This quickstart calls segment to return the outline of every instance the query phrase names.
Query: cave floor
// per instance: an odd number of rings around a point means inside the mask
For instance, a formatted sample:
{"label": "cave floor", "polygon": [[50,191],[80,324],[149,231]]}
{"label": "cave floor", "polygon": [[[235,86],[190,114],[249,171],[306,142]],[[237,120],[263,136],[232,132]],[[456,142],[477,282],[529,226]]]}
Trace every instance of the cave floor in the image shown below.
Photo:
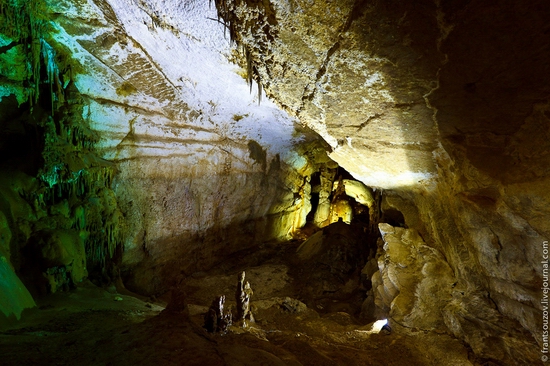
{"label": "cave floor", "polygon": [[[471,365],[476,363],[469,360],[469,351],[461,342],[447,335],[405,328],[390,321],[391,332],[370,333],[371,325],[357,320],[354,291],[335,296],[315,296],[318,283],[304,282],[304,278],[311,279],[304,271],[305,266],[282,260],[287,257],[280,251],[294,251],[296,247],[290,244],[235,255],[209,272],[196,273],[181,282],[186,304],[180,311],[165,309],[163,301],[140,298],[122,290],[97,288],[89,282],[70,292],[53,294],[37,301],[38,307],[24,312],[21,321],[0,326],[0,364],[5,365]],[[216,295],[226,294],[228,306],[235,305],[234,296],[238,274],[244,269],[254,291],[251,299],[256,321],[245,328],[233,325],[226,334],[208,333],[202,326],[204,313]]]}

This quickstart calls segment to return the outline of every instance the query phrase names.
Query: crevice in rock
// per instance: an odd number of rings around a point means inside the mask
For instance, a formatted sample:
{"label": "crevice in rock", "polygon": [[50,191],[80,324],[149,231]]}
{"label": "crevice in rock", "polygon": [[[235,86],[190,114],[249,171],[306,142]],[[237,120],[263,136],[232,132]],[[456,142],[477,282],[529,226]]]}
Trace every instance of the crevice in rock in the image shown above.
{"label": "crevice in rock", "polygon": [[359,125],[354,126],[352,126],[357,128],[357,132],[359,132],[371,122],[371,121],[376,119],[382,116],[382,114],[380,113],[375,113],[374,115],[370,116],[369,117],[369,118]]}
{"label": "crevice in rock", "polygon": [[316,74],[314,82],[307,85],[302,95],[301,101],[303,106],[299,109],[298,114],[302,111],[306,102],[310,102],[314,99],[318,86],[317,84],[321,82],[327,71],[328,64],[340,47],[340,40],[344,37],[344,33],[348,31],[353,21],[361,17],[363,13],[363,9],[368,2],[365,0],[355,0],[353,7],[344,23],[338,33],[337,40],[328,50]]}
{"label": "crevice in rock", "polygon": [[333,44],[331,48],[327,52],[325,58],[321,64],[320,68],[318,70],[315,78],[315,82],[312,84],[308,84],[305,89],[303,93],[302,100],[302,108],[299,109],[302,110],[305,102],[312,101],[315,96],[317,89],[317,83],[321,82],[321,80],[326,73],[328,64],[330,60],[333,56],[338,50],[340,46],[339,40]]}

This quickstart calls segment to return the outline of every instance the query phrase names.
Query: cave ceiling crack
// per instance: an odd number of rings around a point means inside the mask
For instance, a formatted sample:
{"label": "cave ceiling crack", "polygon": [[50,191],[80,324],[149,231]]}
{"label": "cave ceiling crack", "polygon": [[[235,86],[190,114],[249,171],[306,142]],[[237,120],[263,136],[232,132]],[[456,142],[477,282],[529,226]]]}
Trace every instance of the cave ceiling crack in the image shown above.
{"label": "cave ceiling crack", "polygon": [[437,116],[438,111],[437,107],[431,104],[429,97],[440,88],[440,74],[443,67],[442,65],[441,67],[439,67],[436,73],[435,78],[436,79],[431,82],[434,84],[432,88],[425,94],[422,96],[425,102],[427,108],[432,111],[432,120],[434,124],[436,130],[439,131],[439,126]]}
{"label": "cave ceiling crack", "polygon": [[448,54],[442,51],[442,45],[449,35],[454,29],[455,25],[448,23],[445,17],[446,15],[442,7],[441,0],[435,0],[436,10],[435,16],[437,25],[441,34],[436,41],[436,48],[443,58],[441,64],[436,73],[433,87],[425,94],[423,96],[427,108],[433,111],[432,115],[432,119],[435,129],[439,132],[439,124],[437,118],[438,108],[431,104],[429,97],[440,88],[440,79],[441,71],[449,61]]}
{"label": "cave ceiling crack", "polygon": [[297,112],[298,116],[299,117],[306,103],[314,99],[319,84],[326,73],[328,65],[333,56],[340,48],[341,42],[344,38],[345,33],[348,31],[354,21],[358,19],[364,14],[365,6],[367,4],[367,0],[355,0],[354,4],[351,10],[348,14],[346,20],[341,27],[336,38],[337,39],[328,50],[324,59],[319,68],[315,77],[315,81],[306,85],[302,94],[301,105]]}
{"label": "cave ceiling crack", "polygon": [[358,125],[350,126],[352,127],[356,127],[357,129],[356,133],[357,132],[359,132],[365,127],[373,120],[377,119],[383,116],[384,113],[375,113],[374,115],[370,116],[362,123]]}

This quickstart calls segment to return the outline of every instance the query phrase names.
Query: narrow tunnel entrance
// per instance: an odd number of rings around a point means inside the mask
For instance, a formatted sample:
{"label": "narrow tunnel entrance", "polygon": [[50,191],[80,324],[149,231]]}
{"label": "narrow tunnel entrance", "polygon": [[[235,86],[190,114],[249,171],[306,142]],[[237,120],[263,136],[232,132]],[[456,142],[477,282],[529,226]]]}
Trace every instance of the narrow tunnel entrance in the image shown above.
{"label": "narrow tunnel entrance", "polygon": [[320,172],[316,172],[311,175],[310,184],[312,188],[310,201],[311,205],[311,210],[308,214],[306,218],[306,223],[312,223],[314,219],[315,213],[317,211],[319,204],[319,193],[321,181],[320,176]]}

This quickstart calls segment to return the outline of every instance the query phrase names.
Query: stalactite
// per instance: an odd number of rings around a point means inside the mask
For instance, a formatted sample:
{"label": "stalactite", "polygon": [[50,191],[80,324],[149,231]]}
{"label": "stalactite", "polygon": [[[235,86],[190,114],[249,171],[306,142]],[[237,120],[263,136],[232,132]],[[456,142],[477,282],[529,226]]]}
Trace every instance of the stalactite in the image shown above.
{"label": "stalactite", "polygon": [[73,215],[74,219],[73,228],[74,228],[78,230],[83,230],[86,226],[86,212],[83,206],[78,206],[74,211]]}
{"label": "stalactite", "polygon": [[[117,206],[111,187],[116,171],[113,165],[100,159],[95,152],[98,137],[82,116],[82,98],[75,88],[68,88],[74,74],[70,55],[65,55],[52,36],[49,22],[46,18],[48,3],[42,0],[0,0],[0,33],[25,50],[26,79],[22,83],[26,89],[26,96],[31,114],[42,135],[44,146],[41,152],[43,163],[38,172],[35,186],[20,193],[36,212],[37,220],[52,212],[52,206],[61,203],[68,205],[70,220],[59,220],[49,217],[42,224],[52,226],[52,230],[66,230],[79,232],[85,246],[87,265],[91,274],[95,271],[100,276],[107,273],[123,243],[124,218]],[[66,269],[53,268],[52,276]]]}
{"label": "stalactite", "polygon": [[252,92],[253,72],[253,64],[251,55],[247,48],[244,46],[242,46],[242,49],[245,56],[246,61],[247,81],[248,84],[250,88],[250,92]]}
{"label": "stalactite", "polygon": [[45,64],[46,68],[46,73],[47,77],[46,81],[49,85],[50,89],[51,103],[51,112],[53,116],[55,108],[54,106],[55,102],[55,95],[53,88],[54,83],[56,78],[58,80],[59,71],[55,62],[55,52],[52,48],[47,42],[40,38],[41,46],[41,55]]}
{"label": "stalactite", "polygon": [[[263,88],[260,75],[255,64],[253,55],[242,38],[237,32],[237,24],[248,24],[250,34],[262,35],[264,33],[268,34],[271,30],[269,19],[259,7],[252,12],[258,19],[251,21],[253,19],[239,19],[235,12],[239,5],[239,1],[229,0],[215,0],[215,4],[219,21],[223,18],[224,30],[224,36],[228,30],[231,44],[235,44],[241,48],[246,64],[247,82],[252,93],[253,80],[256,81],[258,89],[258,104],[261,103],[262,92]],[[260,49],[256,49],[255,52],[260,58],[263,53]],[[269,37],[266,36],[265,42],[269,41]],[[260,32],[261,29],[266,31]]]}
{"label": "stalactite", "polygon": [[44,33],[45,22],[41,17],[43,3],[39,0],[0,0],[0,14],[4,20],[0,22],[0,32],[11,38],[16,42],[24,44],[29,51],[27,55],[27,63],[30,67],[29,72],[29,101],[32,105],[37,103],[39,96],[40,73],[42,44],[41,40]]}

